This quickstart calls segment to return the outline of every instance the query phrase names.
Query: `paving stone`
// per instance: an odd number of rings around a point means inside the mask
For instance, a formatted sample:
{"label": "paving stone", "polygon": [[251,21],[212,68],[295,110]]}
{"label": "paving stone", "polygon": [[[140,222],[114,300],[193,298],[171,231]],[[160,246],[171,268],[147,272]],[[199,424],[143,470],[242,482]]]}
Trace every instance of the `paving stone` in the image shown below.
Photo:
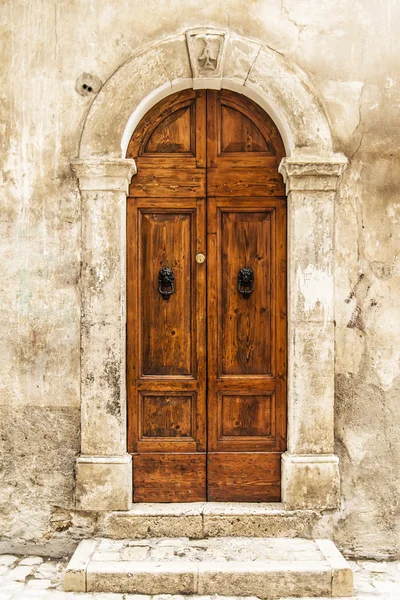
{"label": "paving stone", "polygon": [[108,539],[102,539],[98,547],[99,551],[117,552],[122,549],[125,545],[123,541],[116,541]]}
{"label": "paving stone", "polygon": [[0,565],[10,566],[11,565],[15,563],[18,559],[18,557],[13,555],[0,555]]}
{"label": "paving stone", "polygon": [[26,588],[13,597],[13,600],[32,600],[41,598],[41,599],[45,598],[48,599],[49,592],[46,590],[39,589],[39,590],[27,588],[27,586]]}
{"label": "paving stone", "polygon": [[35,571],[35,577],[40,578],[52,578],[52,576],[55,576],[58,572],[59,568],[57,564],[53,563],[46,562],[39,565]]}
{"label": "paving stone", "polygon": [[367,561],[369,562],[364,562],[360,563],[363,569],[375,573],[384,573],[389,572],[390,568],[388,563],[384,563],[372,561]]}
{"label": "paving stone", "polygon": [[29,556],[27,557],[22,559],[19,563],[19,565],[39,565],[43,563],[43,557]]}
{"label": "paving stone", "polygon": [[10,579],[20,582],[25,582],[26,578],[31,574],[34,569],[34,566],[17,566],[10,570],[10,571],[8,575]]}
{"label": "paving stone", "polygon": [[4,578],[0,578],[0,590],[3,592],[11,592],[15,593],[24,589],[24,583]]}
{"label": "paving stone", "polygon": [[175,552],[173,547],[167,546],[161,546],[163,547],[159,547],[152,549],[150,549],[150,553],[149,558],[151,558],[155,560],[171,560],[173,557]]}
{"label": "paving stone", "polygon": [[[127,542],[127,546],[149,546],[149,542],[146,538],[145,540],[135,540],[129,541]],[[160,543],[161,545],[163,542],[167,542],[171,540],[161,540]]]}
{"label": "paving stone", "polygon": [[99,561],[112,561],[119,560],[120,556],[121,555],[117,552],[106,552],[98,551],[93,554],[92,560]]}
{"label": "paving stone", "polygon": [[[146,546],[142,546],[138,547],[132,547],[124,548],[121,553],[120,558],[122,560],[144,560],[149,554],[150,547]],[[160,559],[166,557],[160,554]]]}
{"label": "paving stone", "polygon": [[27,584],[26,588],[29,589],[43,589],[43,590],[47,589],[52,586],[52,581],[49,579],[32,579],[27,582]]}

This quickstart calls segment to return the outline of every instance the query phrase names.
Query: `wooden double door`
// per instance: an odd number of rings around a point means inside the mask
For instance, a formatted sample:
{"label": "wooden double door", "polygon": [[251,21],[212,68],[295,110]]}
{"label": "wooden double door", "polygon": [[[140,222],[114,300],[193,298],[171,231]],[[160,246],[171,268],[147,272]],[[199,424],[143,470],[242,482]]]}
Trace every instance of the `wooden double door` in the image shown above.
{"label": "wooden double door", "polygon": [[127,154],[137,161],[138,174],[132,179],[127,208],[127,309],[128,447],[133,456],[134,502],[234,501],[278,501],[280,497],[280,457],[286,446],[286,201],[282,179],[277,170],[285,149],[275,123],[254,103],[240,94],[226,91],[186,90],[162,100],[143,118],[132,137]]}

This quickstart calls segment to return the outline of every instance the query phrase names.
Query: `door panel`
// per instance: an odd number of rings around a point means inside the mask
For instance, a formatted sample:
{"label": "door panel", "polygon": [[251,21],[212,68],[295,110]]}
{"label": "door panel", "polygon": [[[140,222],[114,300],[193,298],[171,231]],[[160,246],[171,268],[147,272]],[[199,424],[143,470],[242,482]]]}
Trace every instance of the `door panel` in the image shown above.
{"label": "door panel", "polygon": [[241,453],[239,461],[237,454],[230,452],[224,453],[208,453],[208,501],[223,501],[274,502],[280,500],[280,493],[281,453],[261,453],[255,452]]}
{"label": "door panel", "polygon": [[134,455],[134,470],[133,474],[134,496],[134,502],[189,502],[206,500],[206,454],[202,453],[183,454],[177,453],[149,454],[144,453]]}
{"label": "door panel", "polygon": [[[127,209],[127,294],[128,298],[127,333],[128,445],[133,457],[134,502],[220,501],[276,501],[280,499],[280,457],[286,446],[286,208],[283,181],[276,168],[285,152],[279,133],[270,118],[253,102],[230,91],[185,90],[161,101],[144,116],[131,139],[126,156],[135,158],[139,172],[132,180]],[[174,272],[173,289],[170,281],[159,293],[159,270],[167,267]],[[238,274],[244,266],[252,270],[251,281],[238,281]],[[197,253],[207,254],[205,263],[196,262]]]}
{"label": "door panel", "polygon": [[193,438],[193,410],[195,406],[192,395],[170,395],[166,396],[150,395],[141,394],[140,403],[141,412],[140,427],[140,439],[165,438],[176,438],[178,437]]}
{"label": "door panel", "polygon": [[[218,375],[235,374],[271,374],[272,313],[271,308],[271,291],[274,275],[271,232],[271,209],[264,212],[251,212],[244,207],[241,210],[235,205],[230,207],[226,206],[217,206],[217,245],[218,251],[216,259],[217,277],[220,287],[218,291],[220,298],[219,308],[221,326],[217,328],[218,362]],[[238,274],[242,267],[251,266],[254,273],[254,290],[248,298],[242,296],[238,291]],[[211,217],[215,215],[211,206]]]}
{"label": "door panel", "polygon": [[218,406],[218,424],[219,428],[218,435],[218,439],[230,441],[231,437],[235,443],[238,439],[270,437],[275,428],[275,395],[272,393],[255,395],[247,393],[232,393],[219,392],[217,400]]}
{"label": "door panel", "polygon": [[[139,221],[138,234],[140,242],[139,268],[138,277],[142,291],[140,298],[141,326],[141,375],[193,375],[196,367],[196,347],[193,335],[194,323],[193,324],[192,279],[191,275],[193,259],[191,233],[194,225],[195,215],[193,211],[187,212],[176,209],[155,209],[139,208]],[[158,277],[160,269],[165,266],[171,267],[175,280],[175,290],[167,302],[158,291]]]}
{"label": "door panel", "polygon": [[265,137],[255,123],[242,112],[233,106],[226,103],[222,104],[219,102],[220,116],[219,114],[221,136],[220,137],[220,152],[266,152],[273,155],[274,153],[273,145]]}
{"label": "door panel", "polygon": [[[207,95],[207,167],[212,168],[224,169],[226,175],[231,167],[247,170],[248,168],[255,169],[253,178],[254,184],[258,184],[258,179],[266,168],[269,168],[269,175],[282,185],[282,178],[278,175],[277,168],[285,153],[283,143],[277,127],[266,113],[255,103],[239,94],[226,90],[216,91],[208,90]],[[208,173],[213,176],[217,178],[217,173]]]}

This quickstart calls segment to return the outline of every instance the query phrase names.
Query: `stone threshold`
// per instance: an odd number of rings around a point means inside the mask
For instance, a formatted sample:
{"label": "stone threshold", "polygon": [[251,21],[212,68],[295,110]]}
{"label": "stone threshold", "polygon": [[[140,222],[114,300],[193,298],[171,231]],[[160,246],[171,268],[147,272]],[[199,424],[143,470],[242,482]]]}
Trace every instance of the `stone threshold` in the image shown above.
{"label": "stone threshold", "polygon": [[306,538],[311,537],[312,528],[320,517],[318,512],[310,510],[286,510],[282,503],[260,503],[198,502],[194,503],[134,503],[129,511],[118,511],[106,513],[99,528],[99,536],[115,539],[137,539],[149,537],[169,537],[184,536],[190,538],[224,537],[231,536],[254,537],[285,537],[290,538],[301,537]]}
{"label": "stone threshold", "polygon": [[279,538],[234,538],[224,537],[201,540],[191,540],[187,538],[130,540],[93,539],[81,541],[65,571],[64,584],[65,591],[82,592],[143,594],[149,595],[254,596],[264,599],[282,597],[347,597],[353,595],[353,576],[351,568],[331,540],[314,540]]}

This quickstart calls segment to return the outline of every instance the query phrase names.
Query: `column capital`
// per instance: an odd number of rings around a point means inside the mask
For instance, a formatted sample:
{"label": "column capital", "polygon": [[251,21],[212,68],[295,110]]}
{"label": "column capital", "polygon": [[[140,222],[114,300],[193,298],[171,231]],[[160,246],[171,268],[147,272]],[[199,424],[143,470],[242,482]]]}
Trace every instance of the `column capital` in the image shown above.
{"label": "column capital", "polygon": [[292,191],[326,191],[324,192],[336,191],[341,177],[347,165],[347,158],[341,154],[336,154],[330,157],[297,156],[293,157],[283,158],[279,166],[279,173],[281,173],[286,184],[286,193],[288,194]]}
{"label": "column capital", "polygon": [[137,170],[134,159],[90,159],[88,160],[75,160],[70,164],[79,181],[79,187],[81,191],[111,191],[128,193],[129,186],[132,176],[136,174]]}

